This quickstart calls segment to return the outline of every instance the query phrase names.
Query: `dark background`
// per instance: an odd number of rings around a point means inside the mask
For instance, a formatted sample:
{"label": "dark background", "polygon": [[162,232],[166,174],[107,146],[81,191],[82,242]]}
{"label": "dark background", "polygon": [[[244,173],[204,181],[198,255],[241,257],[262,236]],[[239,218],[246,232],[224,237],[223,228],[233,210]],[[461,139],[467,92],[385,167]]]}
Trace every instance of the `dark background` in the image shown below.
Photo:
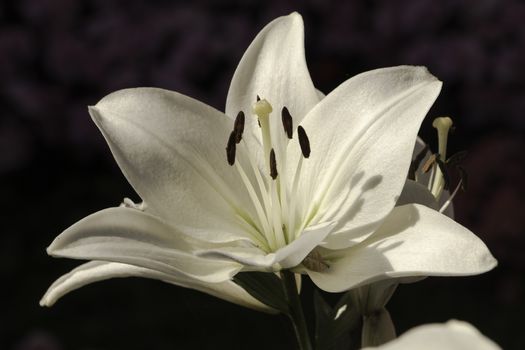
{"label": "dark background", "polygon": [[[119,204],[124,196],[136,197],[120,172],[85,109],[110,92],[124,87],[156,86],[179,91],[223,110],[228,85],[240,56],[258,31],[272,19],[296,9],[303,14],[306,26],[306,54],[312,77],[319,89],[328,92],[356,73],[375,68],[403,64],[425,65],[444,82],[443,90],[420,133],[436,147],[431,118],[444,114],[452,115],[457,127],[451,141],[450,151],[470,150],[465,166],[470,174],[468,191],[459,195],[456,202],[457,220],[482,237],[499,261],[497,269],[481,276],[462,278],[430,278],[417,284],[401,286],[389,306],[399,332],[425,322],[440,322],[455,318],[469,321],[506,349],[521,349],[525,341],[524,323],[525,251],[524,220],[525,208],[525,164],[523,131],[525,127],[525,5],[523,1],[471,0],[333,1],[201,1],[110,1],[23,0],[0,2],[0,210],[1,214],[0,255],[1,296],[0,323],[0,349],[32,350],[39,349],[197,349],[292,348],[293,337],[286,319],[261,314],[191,291],[149,280],[132,279],[103,281],[70,294],[50,309],[38,307],[38,301],[52,281],[79,263],[74,261],[52,259],[45,254],[45,247],[66,227],[94,211]],[[311,290],[306,286],[304,298],[308,308],[311,304]]]}

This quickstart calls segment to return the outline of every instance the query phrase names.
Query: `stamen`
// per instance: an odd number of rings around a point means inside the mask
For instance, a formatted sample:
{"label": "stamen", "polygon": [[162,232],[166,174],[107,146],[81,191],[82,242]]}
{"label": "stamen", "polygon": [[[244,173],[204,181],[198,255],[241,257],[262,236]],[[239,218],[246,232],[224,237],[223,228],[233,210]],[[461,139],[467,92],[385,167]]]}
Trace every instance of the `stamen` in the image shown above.
{"label": "stamen", "polygon": [[416,172],[425,156],[429,148],[427,144],[425,144],[424,148],[419,152],[411,163],[409,170],[408,178],[411,180],[416,180]]}
{"label": "stamen", "polygon": [[234,125],[235,140],[238,145],[242,139],[242,135],[244,130],[245,120],[245,116],[243,111],[240,111],[237,116],[235,120]]}
{"label": "stamen", "polygon": [[292,241],[295,237],[295,220],[296,212],[297,198],[298,186],[300,175],[302,169],[303,157],[299,157],[299,160],[296,169],[293,182],[291,196],[291,202],[290,206],[289,215],[288,241]]}
{"label": "stamen", "polygon": [[282,112],[282,119],[283,127],[289,139],[292,139],[293,129],[293,121],[292,117],[287,108],[288,107],[283,107]]}
{"label": "stamen", "polygon": [[259,95],[256,96],[256,101],[259,102],[261,100]]}
{"label": "stamen", "polygon": [[445,164],[441,159],[437,158],[436,159],[436,163],[437,163],[442,175],[444,184],[444,189],[447,190],[449,189],[450,181],[449,174],[448,176],[448,171]]}
{"label": "stamen", "polygon": [[[246,173],[240,164],[241,163],[237,163],[236,167],[252,201],[255,207],[257,215],[258,215],[259,221],[262,226],[264,232],[271,232],[270,229],[269,217],[265,215],[263,208],[260,202],[256,192]],[[276,247],[275,243],[272,239],[271,235],[265,235],[268,240],[268,243],[271,248],[275,248]]]}
{"label": "stamen", "polygon": [[427,160],[424,164],[422,168],[422,171],[425,173],[427,173],[436,162],[437,156],[436,154],[432,154]]}
{"label": "stamen", "polygon": [[278,176],[276,158],[274,149],[272,148],[270,152],[270,175],[274,181],[277,177]]}
{"label": "stamen", "polygon": [[461,178],[458,184],[453,192],[449,198],[442,206],[439,210],[440,213],[443,213],[449,206],[452,202],[457,193],[460,188],[463,188],[463,181]]}
{"label": "stamen", "polygon": [[305,131],[303,127],[299,125],[297,129],[299,142],[301,149],[302,153],[305,158],[309,158],[310,153],[310,151],[311,153],[309,140]]}
{"label": "stamen", "polygon": [[461,187],[463,191],[466,191],[468,186],[468,175],[466,171],[463,167],[459,166],[457,166],[457,170],[458,170],[461,181]]}
{"label": "stamen", "polygon": [[230,133],[230,135],[227,144],[226,150],[228,165],[233,166],[235,162],[236,150],[236,135],[235,130]]}

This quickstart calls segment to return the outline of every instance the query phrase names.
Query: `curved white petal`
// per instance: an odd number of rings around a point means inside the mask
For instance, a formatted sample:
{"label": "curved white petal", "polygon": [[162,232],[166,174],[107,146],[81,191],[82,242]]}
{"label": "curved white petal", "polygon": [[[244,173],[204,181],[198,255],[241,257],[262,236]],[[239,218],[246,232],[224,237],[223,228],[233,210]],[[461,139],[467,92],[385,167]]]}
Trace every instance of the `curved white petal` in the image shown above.
{"label": "curved white petal", "polygon": [[307,113],[317,104],[320,99],[311,79],[306,63],[304,51],[304,30],[302,17],[296,11],[287,16],[279,17],[265,26],[252,42],[243,56],[233,76],[226,101],[226,114],[233,119],[241,109],[247,114],[244,138],[252,152],[257,152],[261,142],[261,132],[256,118],[252,113],[252,107],[256,100],[257,96],[267,100],[273,107],[271,118],[277,121],[270,123],[272,142],[278,157],[283,148],[284,132],[281,121],[281,110],[285,105],[293,117],[294,125],[298,124]]}
{"label": "curved white petal", "polygon": [[479,274],[490,270],[496,266],[497,262],[482,241],[467,229],[445,216],[431,209],[421,205],[405,205],[394,209],[375,233],[362,243],[341,251],[322,250],[323,257],[331,267],[323,272],[307,271],[314,283],[322,289],[331,292],[339,292],[384,279],[395,277],[428,276],[455,276]]}
{"label": "curved white petal", "polygon": [[460,321],[452,320],[444,324],[428,324],[411,329],[398,338],[388,343],[378,347],[373,347],[362,349],[401,350],[468,350],[472,349],[481,350],[502,350],[499,346],[483,335],[470,324]]}
{"label": "curved white petal", "polygon": [[[305,58],[304,47],[304,30],[302,16],[295,12],[287,16],[280,17],[272,21],[262,29],[250,45],[240,61],[232,79],[227,98],[226,107],[226,114],[234,118],[241,109],[250,115],[257,95],[269,101],[275,111],[280,114],[283,105],[287,107],[298,123],[319,100],[317,92],[310,77]],[[252,126],[257,126],[255,118],[251,118],[255,121]]]}
{"label": "curved white petal", "polygon": [[279,268],[285,269],[292,268],[300,264],[305,257],[329,234],[335,223],[324,223],[313,227],[307,228],[296,240],[272,253],[267,254],[259,248],[253,247],[222,247],[215,249],[207,249],[196,252],[197,255],[205,257],[227,258],[245,265],[246,270],[255,270],[259,269],[270,270],[278,263]]}
{"label": "curved white petal", "polygon": [[375,70],[358,75],[345,82],[328,95],[305,117],[302,124],[309,136],[312,152],[309,160],[305,161],[301,187],[303,193],[312,198],[312,208],[318,208],[313,222],[340,221],[339,225],[327,239],[326,247],[336,249],[350,246],[363,239],[377,228],[393,207],[405,181],[418,130],[422,120],[440,91],[441,83],[423,67],[401,66]]}
{"label": "curved white petal", "polygon": [[263,304],[254,298],[238,285],[231,281],[227,281],[219,283],[204,283],[181,274],[167,274],[157,271],[127,264],[101,261],[92,261],[81,265],[70,272],[62,276],[53,283],[42,298],[40,302],[40,306],[52,306],[58,299],[72,291],[89,284],[113,278],[134,277],[141,277],[159,280],[176,285],[197,290],[245,307],[267,312],[275,312],[274,310]]}
{"label": "curved white petal", "polygon": [[247,236],[237,221],[244,210],[251,210],[252,206],[238,174],[227,162],[225,149],[229,135],[233,127],[233,122],[222,113],[202,103],[175,92],[153,88],[136,88],[117,91],[107,96],[90,109],[91,116],[103,134],[116,160],[127,179],[147,205],[149,210],[167,220],[194,230],[194,234],[213,241],[230,241]]}
{"label": "curved white petal", "polygon": [[58,236],[47,249],[48,253],[53,256],[90,260],[100,260],[125,263],[150,269],[168,274],[181,274],[207,282],[216,283],[228,280],[241,269],[241,265],[231,261],[222,261],[201,258],[193,254],[193,250],[209,246],[183,234],[159,219],[149,214],[133,209],[120,207],[102,210],[83,219],[71,226]]}

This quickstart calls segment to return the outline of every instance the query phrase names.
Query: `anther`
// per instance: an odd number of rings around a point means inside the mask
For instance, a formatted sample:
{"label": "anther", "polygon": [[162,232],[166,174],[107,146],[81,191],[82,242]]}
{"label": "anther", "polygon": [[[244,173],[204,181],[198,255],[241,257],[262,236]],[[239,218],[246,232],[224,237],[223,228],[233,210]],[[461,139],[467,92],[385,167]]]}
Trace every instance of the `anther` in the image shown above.
{"label": "anther", "polygon": [[427,173],[436,162],[437,156],[437,154],[432,154],[426,161],[422,167],[422,171],[425,173]]}
{"label": "anther", "polygon": [[317,250],[313,250],[303,259],[302,263],[305,267],[313,271],[320,272],[326,271],[330,266],[322,257],[322,256]]}
{"label": "anther", "polygon": [[429,148],[427,144],[426,143],[424,147],[414,158],[414,159],[411,163],[409,170],[408,178],[411,180],[415,180],[415,176],[416,172],[425,156]]}
{"label": "anther", "polygon": [[278,175],[277,168],[275,152],[273,148],[272,148],[270,152],[270,175],[274,180],[276,179]]}
{"label": "anther", "polygon": [[236,148],[236,135],[235,130],[231,132],[228,140],[226,149],[227,159],[229,165],[233,166],[235,162]]}
{"label": "anther", "polygon": [[299,125],[297,129],[299,142],[301,149],[302,153],[305,158],[309,158],[310,152],[311,152],[310,147],[310,145],[308,137],[303,127]]}
{"label": "anther", "polygon": [[256,101],[259,102],[261,100],[259,95],[256,95]]}
{"label": "anther", "polygon": [[281,115],[282,115],[282,119],[283,127],[289,139],[292,139],[293,129],[293,120],[291,115],[287,107],[283,107]]}
{"label": "anther", "polygon": [[243,111],[240,111],[237,116],[234,123],[234,128],[233,132],[235,133],[235,141],[238,145],[242,139],[242,135],[244,130],[245,120],[245,116]]}

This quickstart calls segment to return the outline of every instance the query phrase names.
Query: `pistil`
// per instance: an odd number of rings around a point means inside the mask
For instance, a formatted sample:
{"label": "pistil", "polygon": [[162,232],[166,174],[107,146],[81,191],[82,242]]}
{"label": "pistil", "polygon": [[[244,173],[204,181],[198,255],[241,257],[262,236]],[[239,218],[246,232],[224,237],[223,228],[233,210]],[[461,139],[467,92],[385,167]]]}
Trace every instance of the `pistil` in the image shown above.
{"label": "pistil", "polygon": [[442,168],[439,164],[444,164],[446,157],[447,146],[448,136],[449,131],[453,124],[452,119],[448,117],[439,117],[434,120],[432,126],[437,129],[438,139],[438,152],[439,150],[438,160],[434,165],[433,174],[434,172],[434,177],[432,182],[431,191],[435,198],[436,198],[438,201],[445,186],[445,175]]}

